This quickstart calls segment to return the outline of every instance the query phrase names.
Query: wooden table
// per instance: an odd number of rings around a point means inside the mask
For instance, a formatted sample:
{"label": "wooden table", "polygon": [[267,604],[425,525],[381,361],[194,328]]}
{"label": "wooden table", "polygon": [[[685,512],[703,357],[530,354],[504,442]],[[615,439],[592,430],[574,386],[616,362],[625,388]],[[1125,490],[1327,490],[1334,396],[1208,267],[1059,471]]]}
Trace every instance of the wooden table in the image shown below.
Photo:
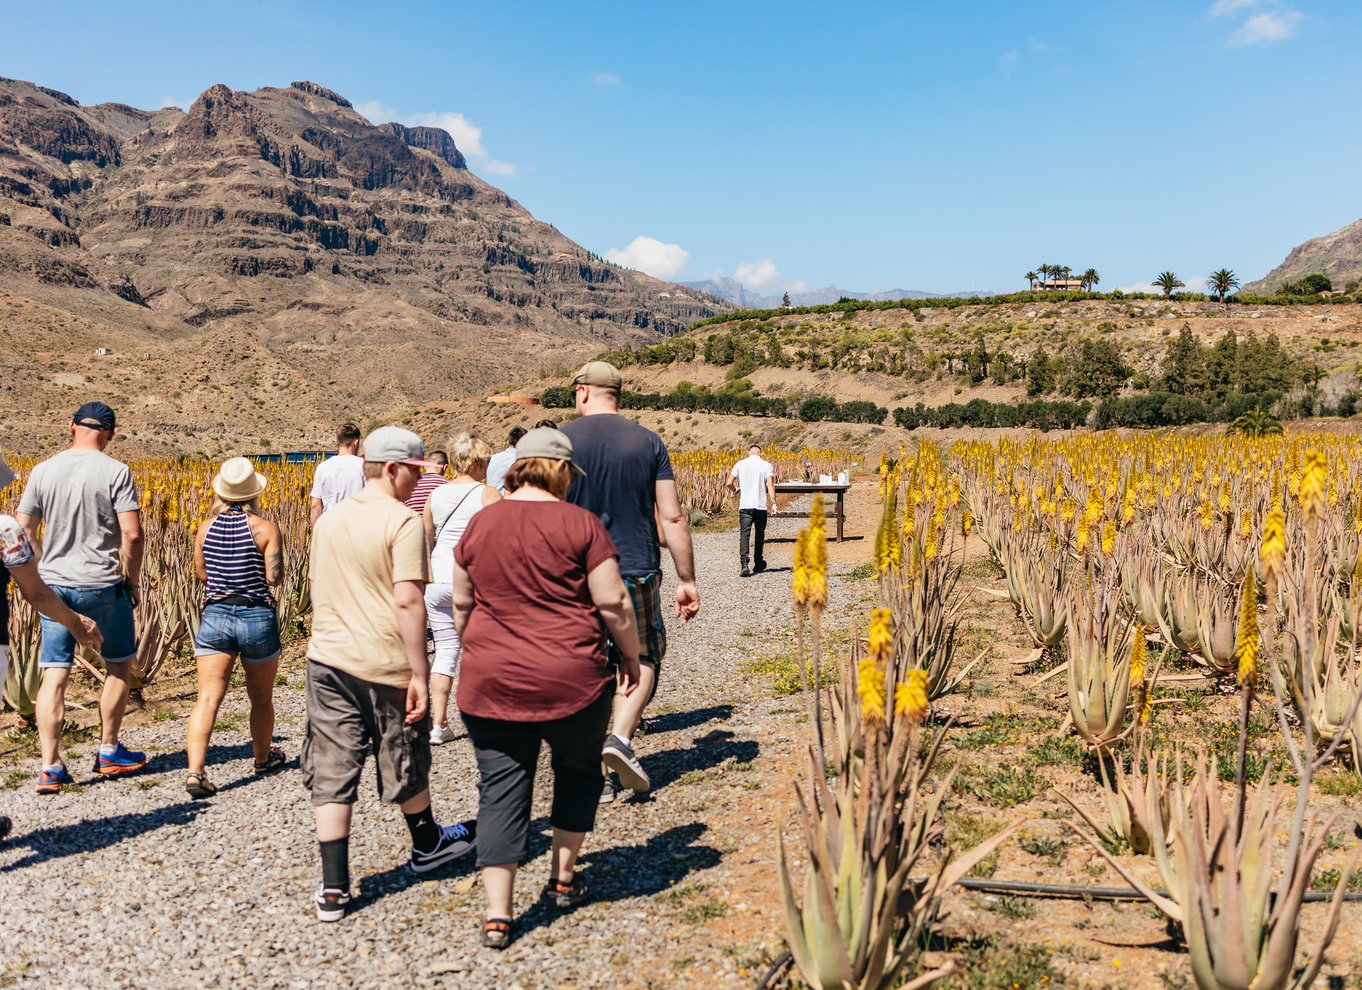
{"label": "wooden table", "polygon": [[[774,488],[777,495],[822,493],[835,495],[835,502],[832,511],[825,511],[825,518],[836,518],[836,542],[843,542],[845,514],[844,497],[851,483],[812,483],[793,481],[775,482]],[[806,518],[808,513],[787,511],[782,512],[770,511],[767,518]]]}

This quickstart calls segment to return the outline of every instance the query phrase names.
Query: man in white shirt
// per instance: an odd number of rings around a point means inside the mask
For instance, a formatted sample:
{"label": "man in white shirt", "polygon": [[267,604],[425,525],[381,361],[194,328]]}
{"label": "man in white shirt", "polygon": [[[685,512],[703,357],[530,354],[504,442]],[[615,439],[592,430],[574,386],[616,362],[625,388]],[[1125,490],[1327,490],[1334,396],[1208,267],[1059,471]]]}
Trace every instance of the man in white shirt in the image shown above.
{"label": "man in white shirt", "polygon": [[[749,455],[735,465],[731,472],[728,485],[731,490],[739,494],[740,524],[740,554],[741,576],[747,577],[765,570],[764,544],[768,507],[775,508],[774,467],[761,456],[760,445],[754,444],[749,447]],[[749,558],[749,544],[755,530],[755,544],[753,557]],[[749,568],[749,559],[754,562],[754,568]]]}
{"label": "man in white shirt", "polygon": [[500,493],[505,495],[504,486],[505,476],[516,459],[516,446],[519,441],[527,432],[524,428],[517,426],[512,429],[508,437],[508,447],[492,456],[488,462],[486,478],[486,484]]}
{"label": "man in white shirt", "polygon": [[359,428],[353,423],[347,422],[339,427],[337,433],[337,454],[317,465],[314,475],[314,483],[311,491],[310,526],[314,528],[322,514],[365,486],[364,463],[358,452],[361,435]]}

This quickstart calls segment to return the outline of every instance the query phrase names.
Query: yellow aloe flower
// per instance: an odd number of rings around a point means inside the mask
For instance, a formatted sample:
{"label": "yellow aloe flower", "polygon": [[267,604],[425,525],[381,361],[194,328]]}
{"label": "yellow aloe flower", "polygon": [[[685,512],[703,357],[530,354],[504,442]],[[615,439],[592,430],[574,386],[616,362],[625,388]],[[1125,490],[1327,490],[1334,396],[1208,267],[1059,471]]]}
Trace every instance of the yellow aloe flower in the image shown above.
{"label": "yellow aloe flower", "polygon": [[892,652],[894,631],[892,610],[885,608],[877,608],[872,611],[870,629],[868,639],[868,655],[879,665],[887,662]]}
{"label": "yellow aloe flower", "polygon": [[911,725],[920,725],[925,719],[930,710],[930,705],[927,692],[927,674],[925,670],[915,668],[908,671],[905,680],[895,686],[895,716],[905,718]]}
{"label": "yellow aloe flower", "polygon": [[1146,633],[1143,624],[1137,623],[1133,630],[1130,654],[1129,674],[1131,686],[1138,686],[1144,682],[1147,657]]}
{"label": "yellow aloe flower", "polygon": [[1240,685],[1250,691],[1255,688],[1257,681],[1257,662],[1259,646],[1259,633],[1257,619],[1257,602],[1256,587],[1253,568],[1248,568],[1245,575],[1238,632],[1235,649],[1235,657],[1238,669],[1238,680]]}
{"label": "yellow aloe flower", "polygon": [[808,606],[809,592],[809,579],[807,558],[808,534],[808,529],[802,529],[798,535],[795,548],[792,581],[792,595],[796,608],[802,609]]}
{"label": "yellow aloe flower", "polygon": [[1260,550],[1260,563],[1264,582],[1270,588],[1275,587],[1281,576],[1286,556],[1286,544],[1283,512],[1279,509],[1275,509],[1268,514],[1264,524],[1262,542]]}
{"label": "yellow aloe flower", "polygon": [[1326,507],[1327,462],[1323,454],[1312,448],[1307,453],[1299,487],[1299,498],[1302,510],[1302,517],[1307,524],[1322,518]]}
{"label": "yellow aloe flower", "polygon": [[869,723],[884,722],[886,702],[884,674],[870,657],[861,660],[858,666],[858,690],[861,700],[862,718]]}

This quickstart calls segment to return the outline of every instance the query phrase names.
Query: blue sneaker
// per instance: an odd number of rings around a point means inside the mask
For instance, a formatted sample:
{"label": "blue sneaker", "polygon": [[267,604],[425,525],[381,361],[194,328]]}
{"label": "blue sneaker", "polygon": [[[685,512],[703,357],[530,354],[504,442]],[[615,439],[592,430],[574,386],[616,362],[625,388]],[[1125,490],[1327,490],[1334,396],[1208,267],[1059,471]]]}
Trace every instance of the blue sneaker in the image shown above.
{"label": "blue sneaker", "polygon": [[34,790],[39,794],[57,794],[62,784],[76,784],[75,780],[64,765],[56,771],[41,770]]}
{"label": "blue sneaker", "polygon": [[131,773],[144,767],[147,761],[145,753],[129,751],[120,742],[116,744],[115,752],[108,756],[101,755],[96,749],[94,772],[102,775],[109,776]]}

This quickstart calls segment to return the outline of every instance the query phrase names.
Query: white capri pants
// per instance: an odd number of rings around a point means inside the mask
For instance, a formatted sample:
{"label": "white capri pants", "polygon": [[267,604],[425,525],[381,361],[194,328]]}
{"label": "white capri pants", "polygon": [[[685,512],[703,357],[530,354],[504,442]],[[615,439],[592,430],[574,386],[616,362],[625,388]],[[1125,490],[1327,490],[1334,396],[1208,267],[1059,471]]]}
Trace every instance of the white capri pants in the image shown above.
{"label": "white capri pants", "polygon": [[454,624],[452,598],[452,584],[428,584],[425,589],[425,603],[428,621],[434,643],[435,655],[430,672],[455,679],[461,651],[461,643]]}

